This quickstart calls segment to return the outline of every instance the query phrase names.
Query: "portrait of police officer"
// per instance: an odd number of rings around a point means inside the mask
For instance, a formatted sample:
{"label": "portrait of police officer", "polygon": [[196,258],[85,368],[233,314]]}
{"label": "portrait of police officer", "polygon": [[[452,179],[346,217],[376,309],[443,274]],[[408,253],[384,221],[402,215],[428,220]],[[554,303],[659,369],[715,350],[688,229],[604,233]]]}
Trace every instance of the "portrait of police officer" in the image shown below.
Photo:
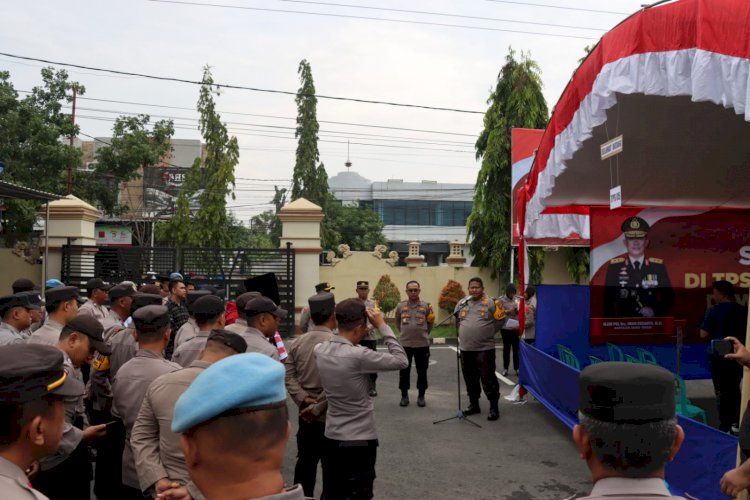
{"label": "portrait of police officer", "polygon": [[626,253],[610,260],[607,265],[605,281],[605,300],[604,313],[605,317],[649,317],[668,316],[674,303],[674,294],[665,263],[662,259],[648,256],[646,251],[649,245],[648,234],[651,226],[641,217],[629,217],[621,225]]}

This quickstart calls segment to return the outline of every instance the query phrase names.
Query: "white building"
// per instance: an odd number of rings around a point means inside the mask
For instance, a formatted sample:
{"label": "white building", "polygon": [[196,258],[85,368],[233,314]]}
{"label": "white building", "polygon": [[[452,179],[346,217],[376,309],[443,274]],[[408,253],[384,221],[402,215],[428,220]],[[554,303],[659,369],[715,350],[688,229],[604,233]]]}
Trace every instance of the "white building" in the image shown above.
{"label": "white building", "polygon": [[[411,241],[419,241],[421,245],[420,253],[424,255],[428,265],[440,265],[449,253],[449,242],[456,240],[467,246],[466,220],[471,212],[474,193],[474,184],[450,184],[424,180],[420,182],[405,182],[401,179],[391,179],[385,182],[373,182],[357,173],[348,170],[339,173],[329,179],[329,188],[333,195],[345,205],[369,206],[378,214],[385,224],[383,232],[387,239],[390,247],[404,256],[408,253],[407,245]],[[464,254],[468,256],[468,249],[464,247]]]}

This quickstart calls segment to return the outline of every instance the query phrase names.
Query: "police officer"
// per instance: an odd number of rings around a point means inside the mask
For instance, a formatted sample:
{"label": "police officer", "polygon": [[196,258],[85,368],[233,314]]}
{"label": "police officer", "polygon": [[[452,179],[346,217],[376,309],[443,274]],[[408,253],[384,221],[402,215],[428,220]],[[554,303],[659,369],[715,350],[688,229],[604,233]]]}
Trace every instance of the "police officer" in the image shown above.
{"label": "police officer", "polygon": [[[370,374],[377,371],[401,370],[409,366],[406,353],[379,311],[365,308],[363,301],[358,299],[347,299],[337,304],[335,310],[339,333],[330,340],[315,346],[314,351],[321,380],[328,402],[325,430],[325,447],[323,457],[323,497],[329,500],[353,498],[370,499],[372,495],[378,442],[372,401],[368,394]],[[368,321],[379,330],[388,349],[387,353],[362,348],[358,345],[368,333]]]}
{"label": "police officer", "polygon": [[61,331],[66,324],[76,317],[78,310],[78,291],[76,287],[70,286],[59,286],[45,291],[46,309],[48,314],[47,318],[42,326],[31,334],[28,341],[30,343],[36,343],[56,346],[60,338]]}
{"label": "police officer", "polygon": [[105,305],[108,299],[108,292],[111,287],[99,278],[92,278],[86,283],[86,287],[88,299],[79,309],[79,314],[84,314],[92,316],[101,322],[103,322],[107,319],[109,311]]}
{"label": "police officer", "polygon": [[12,295],[0,298],[0,318],[2,318],[2,324],[0,324],[0,345],[5,345],[17,343],[25,343],[26,339],[22,332],[31,326],[32,320],[29,309],[32,307],[39,307],[32,305],[29,295],[19,294]]}
{"label": "police officer", "polygon": [[109,314],[102,322],[105,329],[105,336],[109,333],[106,331],[113,327],[117,329],[123,328],[125,322],[131,313],[133,298],[137,291],[129,284],[123,282],[110,288],[108,293],[111,304]]}
{"label": "police officer", "polygon": [[[301,312],[300,317],[300,321],[299,326],[302,333],[306,333],[306,332],[314,327],[314,324],[311,318],[311,312],[309,306],[304,306]],[[316,294],[322,294],[329,293],[336,288],[327,282],[323,282],[316,285],[315,288]]]}
{"label": "police officer", "polygon": [[[65,398],[65,425],[62,439],[56,452],[40,461],[41,470],[35,480],[35,486],[51,499],[89,498],[90,492],[91,468],[87,446],[91,442],[105,435],[105,424],[90,426],[84,429],[83,396]],[[109,355],[109,349],[102,337],[102,326],[96,319],[86,316],[78,316],[67,323],[62,329],[57,346],[63,354],[65,367],[70,374],[80,377],[80,368],[85,364],[90,363],[96,351]]]}
{"label": "police officer", "polygon": [[623,222],[621,229],[625,237],[624,241],[627,253],[610,260],[607,267],[605,281],[605,317],[644,317],[667,316],[674,303],[674,294],[665,264],[662,259],[645,256],[649,241],[647,236],[651,226],[641,217],[630,217]]}
{"label": "police officer", "polygon": [[248,327],[246,314],[244,308],[248,301],[254,298],[262,296],[261,292],[244,292],[238,296],[235,302],[237,315],[237,318],[235,322],[229,325],[225,326],[225,329],[237,334],[243,334]]}
{"label": "police officer", "polygon": [[175,335],[174,344],[175,349],[187,340],[196,336],[200,330],[195,320],[194,311],[194,304],[198,298],[212,294],[212,292],[208,290],[192,290],[194,291],[187,292],[186,305],[189,317],[188,321],[181,326],[178,331],[172,333]]}
{"label": "police officer", "polygon": [[33,463],[52,453],[57,449],[62,437],[65,424],[65,410],[63,398],[77,398],[83,395],[84,385],[65,371],[63,353],[53,346],[27,344],[0,346],[0,426],[4,431],[0,437],[0,445],[3,451],[0,461],[0,488],[3,500],[42,500],[48,498],[31,487],[25,472]]}
{"label": "police officer", "polygon": [[297,439],[298,454],[293,483],[302,485],[306,496],[313,498],[318,464],[321,460],[324,442],[325,418],[327,403],[314,355],[314,346],[334,338],[333,330],[336,326],[335,309],[335,299],[333,294],[327,292],[311,296],[308,300],[310,316],[315,326],[290,345],[288,357],[285,363],[286,375],[285,381],[288,392],[300,409]]}
{"label": "police officer", "polygon": [[[357,281],[356,288],[357,297],[364,302],[366,309],[378,309],[377,302],[369,298],[369,281]],[[359,343],[370,350],[377,350],[377,341],[374,334],[374,327],[368,320],[367,325],[367,336]],[[376,386],[376,382],[378,377],[377,373],[370,373],[370,380],[369,395],[374,398],[378,395]]]}
{"label": "police officer", "polygon": [[420,299],[420,285],[417,281],[413,280],[406,283],[406,291],[408,299],[399,303],[396,308],[395,317],[400,333],[400,341],[408,357],[408,367],[400,371],[399,378],[399,388],[401,392],[400,406],[404,407],[409,405],[408,391],[410,387],[410,378],[412,358],[416,364],[418,394],[417,405],[423,408],[426,404],[424,396],[428,386],[427,375],[430,355],[429,344],[430,346],[429,335],[434,323],[435,315],[431,304]]}
{"label": "police officer", "polygon": [[184,367],[188,366],[198,358],[205,345],[207,339],[212,330],[224,328],[225,318],[225,303],[220,297],[210,294],[199,298],[195,302],[193,308],[196,321],[199,331],[195,336],[184,341],[175,351],[172,357],[173,361]]}
{"label": "police officer", "polygon": [[31,334],[42,325],[44,318],[44,308],[45,304],[38,291],[32,291],[15,292],[19,295],[28,297],[28,304],[26,307],[31,317],[32,322],[30,327],[21,331],[21,334],[27,341]]}
{"label": "police officer", "polygon": [[213,363],[226,357],[245,352],[247,345],[240,336],[225,330],[214,330],[209,336],[199,359],[193,362],[187,367],[158,377],[148,388],[131,433],[130,442],[134,455],[141,490],[156,493],[163,493],[174,488],[175,483],[180,486],[174,489],[186,488],[194,500],[204,498],[201,494],[190,482],[180,442],[180,436],[170,431],[176,401],[201,372]]}
{"label": "police officer", "polygon": [[164,350],[170,338],[170,318],[167,308],[161,305],[149,305],[138,309],[133,315],[138,346],[135,357],[124,364],[118,372],[113,383],[113,416],[120,418],[124,424],[126,437],[122,458],[122,485],[121,498],[142,500],[143,496],[135,467],[135,462],[130,443],[130,436],[148,386],[160,375],[180,369],[180,365],[164,359]]}
{"label": "police officer", "polygon": [[605,362],[586,367],[581,373],[579,379],[580,396],[579,423],[574,427],[573,438],[581,458],[585,460],[591,472],[594,485],[590,495],[582,498],[593,500],[622,500],[634,498],[683,498],[671,496],[665,484],[665,465],[675,457],[684,439],[683,429],[677,423],[675,409],[676,388],[673,374],[663,368],[654,365],[617,362]]}
{"label": "police officer", "polygon": [[280,320],[286,317],[287,311],[277,306],[274,301],[267,297],[262,296],[253,298],[247,302],[244,309],[247,317],[247,322],[248,326],[242,335],[248,346],[248,352],[258,352],[279,361],[279,353],[276,347],[270,343],[270,339],[273,339],[278,329]]}
{"label": "police officer", "polygon": [[470,295],[461,300],[456,306],[453,314],[457,315],[461,364],[470,404],[464,411],[465,415],[477,414],[481,412],[479,405],[480,383],[490,403],[490,409],[487,419],[493,421],[499,419],[499,384],[495,375],[496,365],[496,358],[494,337],[496,332],[506,323],[506,318],[501,305],[486,295],[481,278],[475,277],[470,280],[468,287]]}
{"label": "police officer", "polygon": [[272,500],[301,500],[306,497],[300,485],[285,489],[281,470],[285,448],[289,435],[288,413],[284,385],[284,367],[259,353],[246,353],[219,361],[201,373],[179,399],[175,406],[172,430],[182,434],[185,458],[191,478],[207,498],[252,498]]}
{"label": "police officer", "polygon": [[39,290],[37,286],[32,280],[25,278],[19,278],[13,282],[11,286],[13,294],[30,291],[37,291]]}

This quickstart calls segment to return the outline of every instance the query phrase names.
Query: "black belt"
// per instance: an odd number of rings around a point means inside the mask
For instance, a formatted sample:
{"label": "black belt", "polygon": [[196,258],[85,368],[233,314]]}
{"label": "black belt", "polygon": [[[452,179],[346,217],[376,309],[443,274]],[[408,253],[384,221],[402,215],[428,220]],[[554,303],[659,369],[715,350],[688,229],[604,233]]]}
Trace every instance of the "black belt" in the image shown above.
{"label": "black belt", "polygon": [[380,444],[377,439],[369,440],[341,441],[332,439],[328,439],[333,445],[339,448],[354,448],[376,447]]}

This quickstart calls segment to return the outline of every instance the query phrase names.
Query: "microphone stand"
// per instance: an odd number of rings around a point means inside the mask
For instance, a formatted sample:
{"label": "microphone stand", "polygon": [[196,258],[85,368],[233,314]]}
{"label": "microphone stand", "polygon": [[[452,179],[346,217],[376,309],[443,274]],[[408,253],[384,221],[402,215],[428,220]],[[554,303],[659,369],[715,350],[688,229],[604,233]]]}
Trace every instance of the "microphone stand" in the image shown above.
{"label": "microphone stand", "polygon": [[[462,409],[461,400],[461,384],[460,361],[460,348],[457,344],[456,355],[456,370],[457,392],[457,410],[454,416],[432,422],[434,424],[438,424],[456,419],[461,422],[466,422],[480,428],[481,426],[467,417]],[[440,326],[444,324],[452,317],[456,317],[456,335],[458,340],[458,313],[466,307],[471,299],[469,298],[457,309],[441,322],[434,326]]]}

